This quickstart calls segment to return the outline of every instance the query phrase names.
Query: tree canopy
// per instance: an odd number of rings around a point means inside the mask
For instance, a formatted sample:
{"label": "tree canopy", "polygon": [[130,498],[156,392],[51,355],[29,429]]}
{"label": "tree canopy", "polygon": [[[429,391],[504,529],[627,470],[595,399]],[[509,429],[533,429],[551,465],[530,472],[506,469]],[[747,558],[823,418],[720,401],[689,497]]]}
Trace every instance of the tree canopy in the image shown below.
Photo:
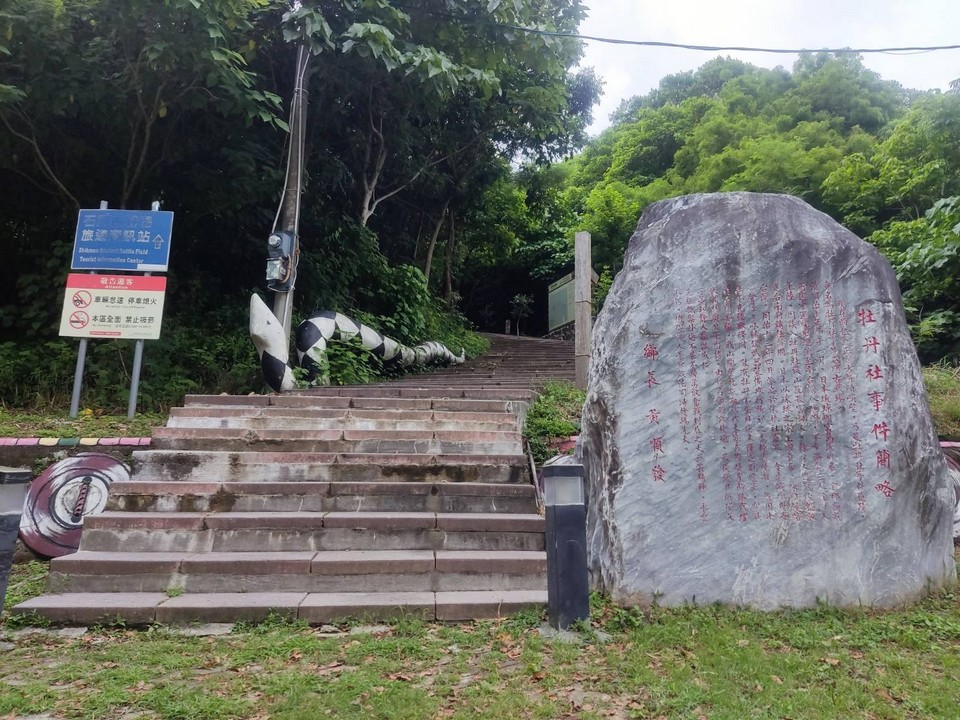
{"label": "tree canopy", "polygon": [[[591,141],[575,157],[548,169],[530,166],[515,174],[512,186],[527,202],[510,213],[521,218],[516,256],[531,264],[530,275],[551,281],[570,270],[573,232],[586,229],[592,233],[595,266],[615,272],[640,214],[650,202],[687,193],[738,190],[793,193],[832,216],[885,251],[899,274],[924,358],[956,357],[960,347],[960,317],[955,312],[951,274],[960,231],[955,218],[960,182],[960,94],[909,91],[865,68],[857,55],[820,53],[803,54],[791,71],[762,69],[731,58],[715,58],[695,71],[665,77],[651,93],[624,101],[612,116],[613,125]],[[530,218],[556,217],[559,225],[546,239],[531,229]],[[551,198],[549,210],[543,207],[543,198]]]}
{"label": "tree canopy", "polygon": [[[28,402],[66,392],[75,361],[71,344],[56,338],[62,283],[68,268],[77,209],[108,201],[112,207],[145,208],[155,199],[176,213],[163,352],[149,357],[142,391],[146,404],[174,403],[185,390],[246,391],[259,388],[254,352],[245,334],[246,297],[264,288],[265,241],[281,197],[288,114],[298,45],[311,52],[296,314],[327,308],[350,312],[404,341],[463,338],[463,315],[482,329],[495,330],[525,302],[525,332],[545,331],[546,285],[571,269],[573,232],[586,229],[593,234],[594,262],[607,288],[642,210],[653,201],[686,193],[737,190],[793,193],[875,242],[897,269],[921,350],[926,358],[956,357],[960,347],[959,289],[954,287],[960,248],[960,93],[914,92],[877,76],[853,54],[805,53],[792,69],[762,69],[732,58],[714,58],[695,71],[666,76],[652,92],[620,103],[610,128],[588,142],[585,133],[602,84],[590,68],[580,68],[581,46],[575,39],[522,31],[522,27],[574,34],[585,12],[577,0],[312,0],[292,6],[281,0],[9,0],[0,13],[0,177],[7,201],[0,208],[4,255],[0,276],[0,387],[11,401]],[[96,397],[122,403],[127,363],[122,342],[93,345],[88,385]]]}
{"label": "tree canopy", "polygon": [[[575,0],[409,0],[321,0],[290,5],[276,0],[10,0],[0,15],[0,176],[9,201],[0,210],[5,256],[0,293],[0,330],[7,342],[20,341],[27,330],[68,358],[56,336],[61,282],[67,271],[77,210],[107,200],[113,208],[144,208],[157,198],[176,215],[164,336],[191,355],[208,357],[200,363],[170,360],[168,373],[143,389],[198,383],[230,390],[257,386],[243,336],[245,297],[263,286],[265,243],[283,186],[283,157],[297,43],[312,51],[297,313],[328,307],[359,314],[404,341],[421,341],[427,333],[452,329],[445,317],[456,311],[468,241],[495,250],[496,240],[468,227],[466,219],[483,217],[482,205],[520,157],[554,160],[579,148],[600,86],[591,72],[575,70],[581,51],[578,41],[523,32],[517,26],[574,32],[584,12]],[[0,368],[12,382],[42,354],[23,349],[21,366]]]}

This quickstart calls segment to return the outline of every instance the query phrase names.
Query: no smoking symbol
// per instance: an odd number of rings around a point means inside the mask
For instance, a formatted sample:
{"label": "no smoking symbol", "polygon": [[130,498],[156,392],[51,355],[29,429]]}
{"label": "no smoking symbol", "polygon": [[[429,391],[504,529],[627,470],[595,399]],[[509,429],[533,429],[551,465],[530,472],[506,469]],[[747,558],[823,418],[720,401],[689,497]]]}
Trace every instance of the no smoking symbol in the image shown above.
{"label": "no smoking symbol", "polygon": [[92,295],[87,291],[83,290],[75,293],[72,299],[74,306],[78,308],[84,308],[90,305],[92,301]]}
{"label": "no smoking symbol", "polygon": [[86,312],[76,311],[70,315],[69,322],[70,326],[75,329],[80,329],[86,326],[89,321],[89,317]]}

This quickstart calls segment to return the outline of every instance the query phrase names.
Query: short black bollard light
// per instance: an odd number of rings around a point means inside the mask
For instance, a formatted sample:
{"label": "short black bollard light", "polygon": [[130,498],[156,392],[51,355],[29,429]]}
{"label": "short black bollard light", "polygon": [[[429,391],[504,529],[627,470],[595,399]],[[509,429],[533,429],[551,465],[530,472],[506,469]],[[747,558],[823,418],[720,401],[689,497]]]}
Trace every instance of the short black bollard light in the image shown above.
{"label": "short black bollard light", "polygon": [[3,601],[5,597],[15,549],[16,540],[18,536],[25,495],[32,475],[29,469],[0,466],[0,611],[2,611]]}
{"label": "short black bollard light", "polygon": [[555,629],[565,629],[577,621],[589,619],[589,588],[586,547],[586,513],[584,491],[584,474],[582,465],[558,465],[543,466],[544,500],[546,515],[546,532],[549,622]]}

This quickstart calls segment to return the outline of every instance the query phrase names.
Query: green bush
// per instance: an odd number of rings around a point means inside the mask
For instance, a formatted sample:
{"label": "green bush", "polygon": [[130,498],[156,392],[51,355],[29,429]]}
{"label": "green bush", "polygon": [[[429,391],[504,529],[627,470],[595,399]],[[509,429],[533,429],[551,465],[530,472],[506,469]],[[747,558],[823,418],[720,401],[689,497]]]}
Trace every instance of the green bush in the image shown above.
{"label": "green bush", "polygon": [[[181,403],[186,393],[219,393],[242,394],[264,390],[257,354],[249,336],[245,301],[236,299],[211,312],[165,318],[160,341],[146,341],[139,391],[139,405],[142,410],[161,410]],[[343,305],[319,308],[340,311],[410,346],[429,340],[441,342],[457,355],[464,349],[470,358],[487,351],[488,341],[468,329],[466,320],[429,294],[422,271],[411,266],[388,267],[384,257],[367,249],[366,256],[373,265],[364,270],[378,273],[382,281],[367,283],[368,289],[358,292],[362,309]],[[0,342],[0,397],[7,406],[23,408],[65,407],[69,404],[78,350],[77,340],[57,338],[22,342]],[[125,409],[129,392],[135,342],[123,340],[97,340],[89,342],[81,399],[83,406],[109,412]],[[399,365],[385,366],[378,358],[355,342],[330,342],[326,355],[332,384],[362,384],[405,373]],[[349,301],[340,289],[327,295]]]}
{"label": "green bush", "polygon": [[524,429],[524,435],[527,440],[534,460],[538,465],[551,457],[554,453],[550,447],[551,440],[570,436],[579,433],[581,412],[585,399],[585,393],[569,382],[553,381],[544,385],[527,413]]}
{"label": "green bush", "polygon": [[[200,318],[196,326],[185,325],[176,317],[166,318],[160,341],[146,341],[139,390],[139,407],[145,410],[159,410],[181,403],[186,392],[248,393],[262,389],[258,357],[249,337],[246,320],[239,312],[221,312]],[[0,395],[7,406],[42,408],[69,404],[78,351],[78,340],[57,339],[48,341],[0,344]],[[95,340],[88,343],[81,399],[82,406],[117,412],[126,407],[130,385],[135,342],[126,340]]]}
{"label": "green bush", "polygon": [[903,303],[921,359],[926,362],[960,358],[960,314],[956,311],[960,298],[960,196],[940,199],[920,220],[894,222],[870,236],[870,240],[888,259],[896,272],[903,295]]}

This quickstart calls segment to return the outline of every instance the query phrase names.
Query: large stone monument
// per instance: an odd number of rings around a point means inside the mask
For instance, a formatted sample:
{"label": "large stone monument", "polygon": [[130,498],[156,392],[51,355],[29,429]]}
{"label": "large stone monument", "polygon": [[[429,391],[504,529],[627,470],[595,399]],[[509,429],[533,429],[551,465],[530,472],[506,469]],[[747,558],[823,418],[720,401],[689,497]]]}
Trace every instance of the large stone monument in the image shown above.
{"label": "large stone monument", "polygon": [[842,606],[893,606],[956,580],[951,535],[954,495],[930,417],[919,365],[904,317],[896,278],[889,264],[869,245],[799,199],[782,195],[731,193],[682,197],[653,204],[642,217],[596,325],[580,447],[589,480],[588,541],[593,582],[621,602],[677,604],[723,602],[766,609],[809,606],[821,602]]}

